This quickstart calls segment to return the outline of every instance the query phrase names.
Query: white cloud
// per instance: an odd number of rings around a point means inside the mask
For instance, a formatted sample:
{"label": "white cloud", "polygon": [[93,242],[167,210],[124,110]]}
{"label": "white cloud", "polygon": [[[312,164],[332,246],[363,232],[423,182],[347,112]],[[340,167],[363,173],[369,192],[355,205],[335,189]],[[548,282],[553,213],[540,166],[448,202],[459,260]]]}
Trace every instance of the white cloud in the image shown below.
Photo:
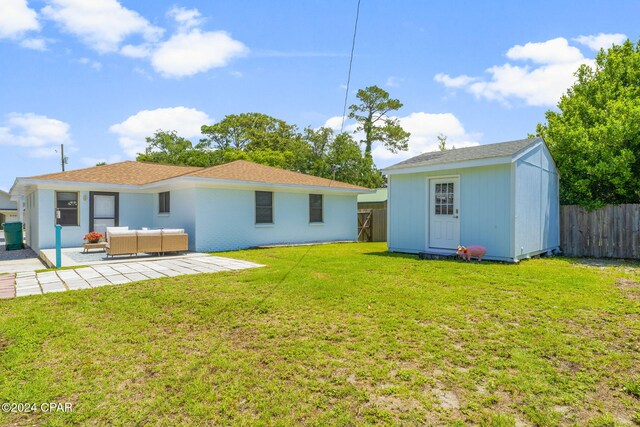
{"label": "white cloud", "polygon": [[624,34],[619,33],[611,34],[600,33],[596,35],[582,35],[577,37],[573,39],[579,43],[584,45],[595,51],[602,49],[600,48],[606,49],[610,48],[613,44],[620,45],[629,38]]}
{"label": "white cloud", "polygon": [[28,38],[21,41],[20,42],[20,46],[30,49],[35,50],[43,51],[47,50],[47,43],[45,39],[39,38]]}
{"label": "white cloud", "polygon": [[0,14],[0,38],[17,38],[22,36],[25,32],[32,31],[36,31],[40,30],[40,25],[38,21],[36,11],[28,7],[26,0],[2,0],[2,11]]}
{"label": "white cloud", "polygon": [[[426,152],[438,150],[438,135],[443,134],[447,136],[447,145],[450,149],[453,145],[457,148],[479,145],[478,141],[481,135],[467,132],[462,124],[456,116],[450,113],[436,113],[414,112],[406,116],[398,118],[403,129],[411,133],[408,151],[392,153],[379,144],[375,144],[372,148],[372,154],[374,161],[378,167],[382,168],[409,158]],[[323,126],[339,131],[342,118],[341,116],[330,117]],[[345,132],[353,132],[357,126],[353,121],[345,126]],[[363,134],[355,134],[354,139],[359,140],[363,139]]]}
{"label": "white cloud", "polygon": [[[342,124],[343,116],[333,116],[326,120],[323,126],[324,127],[332,129],[336,131],[339,131]],[[353,125],[351,129],[355,128]]]}
{"label": "white cloud", "polygon": [[493,67],[487,70],[491,75],[491,80],[473,83],[466,89],[477,97],[506,102],[511,98],[521,99],[531,106],[552,106],[556,104],[561,96],[575,81],[574,74],[581,64],[593,65],[593,60],[585,59],[575,63],[551,64],[535,68],[516,66],[508,64]]}
{"label": "white cloud", "polygon": [[227,33],[223,31],[203,32],[197,28],[185,33],[180,32],[174,35],[168,40],[159,44],[158,48],[152,55],[152,65],[154,69],[165,77],[172,77],[176,78],[189,76],[215,68],[226,66],[233,58],[246,55],[248,48],[242,43],[234,39]]}
{"label": "white cloud", "polygon": [[374,160],[379,167],[384,167],[406,159],[426,152],[438,150],[438,135],[443,134],[447,136],[447,145],[450,149],[453,145],[457,148],[479,145],[478,139],[481,135],[468,133],[457,117],[451,113],[435,113],[415,112],[403,117],[399,117],[400,123],[403,129],[411,133],[408,151],[392,153],[380,145],[373,146],[372,153]]}
{"label": "white cloud", "polygon": [[578,48],[569,45],[568,41],[564,38],[558,38],[538,43],[530,42],[523,45],[517,45],[509,49],[506,54],[507,58],[514,60],[530,60],[535,63],[544,64],[552,64],[573,63],[581,61],[585,58]]}
{"label": "white cloud", "polygon": [[56,155],[54,149],[58,148],[59,144],[73,144],[69,132],[70,128],[69,124],[59,120],[32,113],[7,113],[4,123],[0,127],[0,145],[7,145],[28,148],[24,151],[31,157],[47,157]]}
{"label": "white cloud", "polygon": [[403,79],[393,76],[389,76],[385,84],[385,86],[392,87],[399,87],[401,82]]}
{"label": "white cloud", "polygon": [[108,130],[118,135],[120,144],[127,156],[134,157],[139,153],[143,152],[146,146],[145,137],[151,137],[158,130],[170,131],[174,130],[181,136],[187,138],[200,137],[200,126],[212,123],[212,119],[205,113],[196,109],[179,106],[171,108],[160,108],[153,110],[143,110],[129,117],[122,122],[111,126]]}
{"label": "white cloud", "polygon": [[477,78],[472,77],[465,75],[461,75],[456,77],[452,77],[447,74],[443,73],[439,73],[434,76],[435,81],[443,84],[444,86],[452,88],[459,88],[467,85],[472,82],[477,80]]}
{"label": "white cloud", "polygon": [[95,166],[96,164],[104,162],[108,164],[116,163],[122,161],[123,157],[120,155],[111,155],[107,157],[81,157],[80,160],[81,164],[88,167],[91,166]]}
{"label": "white cloud", "polygon": [[102,64],[100,62],[84,57],[78,60],[79,63],[86,65],[99,72],[102,68]]}
{"label": "white cloud", "polygon": [[[561,96],[575,81],[575,73],[582,64],[593,66],[593,59],[585,57],[579,49],[573,46],[564,38],[556,38],[545,42],[517,45],[508,50],[506,57],[512,61],[531,61],[533,65],[529,64],[521,65],[510,63],[492,66],[486,70],[489,78],[471,77],[464,75],[453,77],[443,73],[437,75],[433,78],[447,87],[464,89],[478,98],[498,101],[507,104],[513,99],[524,101],[527,105],[536,106],[552,106],[556,104]],[[597,36],[580,36],[584,37],[596,37],[601,44],[609,36],[619,39],[618,35],[607,35],[601,34]]]}
{"label": "white cloud", "polygon": [[44,7],[41,11],[43,15],[59,24],[63,30],[75,35],[88,45],[100,53],[113,52],[117,51],[121,43],[128,37],[134,35],[140,35],[147,41],[157,41],[162,34],[163,30],[150,24],[147,20],[135,11],[125,8],[116,0],[49,0],[50,4]]}
{"label": "white cloud", "polygon": [[124,46],[120,49],[120,54],[127,57],[136,58],[145,58],[151,56],[151,47],[149,44],[133,45],[129,44]]}
{"label": "white cloud", "polygon": [[200,12],[196,9],[189,9],[173,6],[167,13],[168,16],[176,21],[179,30],[184,32],[192,28],[199,27],[205,21],[202,17]]}

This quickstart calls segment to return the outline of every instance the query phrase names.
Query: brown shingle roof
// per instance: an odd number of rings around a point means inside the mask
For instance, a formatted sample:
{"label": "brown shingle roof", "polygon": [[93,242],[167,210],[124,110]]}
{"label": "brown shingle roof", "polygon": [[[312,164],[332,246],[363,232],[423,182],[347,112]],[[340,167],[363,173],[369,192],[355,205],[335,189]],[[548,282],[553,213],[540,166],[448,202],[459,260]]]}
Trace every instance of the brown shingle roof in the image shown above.
{"label": "brown shingle roof", "polygon": [[367,188],[328,179],[300,173],[255,163],[243,160],[239,160],[203,169],[190,173],[189,176],[227,180],[246,181],[265,183],[297,185],[341,188],[341,189],[368,190]]}
{"label": "brown shingle roof", "polygon": [[313,176],[242,160],[232,162],[206,168],[181,166],[129,161],[75,170],[29,177],[29,179],[130,185],[142,185],[182,176],[186,176],[215,179],[280,184],[327,187],[357,190],[370,190],[366,188],[333,180]]}
{"label": "brown shingle roof", "polygon": [[131,185],[142,185],[183,175],[202,169],[199,167],[192,167],[130,161],[122,162],[88,168],[29,177],[31,179],[99,183]]}

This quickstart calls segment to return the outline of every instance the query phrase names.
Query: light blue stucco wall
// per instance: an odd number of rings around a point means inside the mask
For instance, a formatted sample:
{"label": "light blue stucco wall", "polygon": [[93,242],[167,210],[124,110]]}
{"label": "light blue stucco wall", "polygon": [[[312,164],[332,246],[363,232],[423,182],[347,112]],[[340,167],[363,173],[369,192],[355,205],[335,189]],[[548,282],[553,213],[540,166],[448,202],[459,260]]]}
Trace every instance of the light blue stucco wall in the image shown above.
{"label": "light blue stucco wall", "polygon": [[[31,239],[30,246],[35,250],[55,248],[55,189],[39,189],[34,192],[34,207],[27,207],[28,225],[31,229],[28,233]],[[132,228],[153,227],[152,207],[153,195],[141,193],[119,192],[119,225]],[[79,191],[79,226],[63,226],[61,231],[62,247],[79,247],[84,243],[83,238],[89,231],[89,195],[89,191]],[[61,188],[60,191],[74,191],[67,188]],[[110,191],[101,189],[100,191]]]}
{"label": "light blue stucco wall", "polygon": [[[183,188],[179,189],[164,189],[151,193],[119,192],[119,225],[132,229],[151,228],[183,228],[189,235],[189,250],[214,251],[239,249],[259,245],[347,240],[357,240],[357,195],[324,194],[324,224],[309,224],[309,192],[281,192],[274,189],[274,225],[264,226],[255,224],[255,203],[254,190],[201,188]],[[55,189],[38,189],[33,194],[34,205],[27,209],[29,235],[32,236],[30,246],[36,250],[55,248]],[[78,247],[82,245],[84,235],[89,232],[89,191],[79,191],[79,225],[62,227],[62,247]],[[170,214],[158,214],[158,195],[159,191],[171,191]],[[62,187],[59,191],[74,191]]]}
{"label": "light blue stucco wall", "polygon": [[170,191],[170,214],[159,214],[159,192],[154,194],[148,194],[150,197],[151,205],[148,210],[152,214],[153,220],[153,224],[149,227],[158,228],[177,228],[184,229],[189,237],[189,250],[196,250],[196,188],[186,188],[173,190],[165,189],[161,191]]}
{"label": "light blue stucco wall", "polygon": [[516,179],[515,192],[515,258],[521,258],[559,248],[559,202],[558,191],[559,179],[552,157],[545,145],[541,145],[517,161],[515,168]]}
{"label": "light blue stucco wall", "polygon": [[154,195],[146,193],[141,193],[119,192],[119,225],[123,226],[127,226],[131,229],[140,229],[144,227],[154,227],[153,215],[154,211],[152,210]]}
{"label": "light blue stucco wall", "polygon": [[459,176],[460,184],[460,214],[460,245],[484,245],[487,249],[487,258],[504,259],[511,259],[512,235],[511,218],[512,212],[511,203],[511,164],[489,166],[421,173],[389,175],[389,198],[388,245],[390,251],[416,253],[428,250],[429,219],[427,201],[429,179],[447,176]]}
{"label": "light blue stucco wall", "polygon": [[240,249],[259,245],[350,240],[357,240],[357,195],[345,195],[323,194],[324,224],[309,224],[309,192],[280,192],[274,189],[274,225],[255,225],[255,194],[253,190],[205,188],[198,188],[196,195],[196,251],[216,251]]}

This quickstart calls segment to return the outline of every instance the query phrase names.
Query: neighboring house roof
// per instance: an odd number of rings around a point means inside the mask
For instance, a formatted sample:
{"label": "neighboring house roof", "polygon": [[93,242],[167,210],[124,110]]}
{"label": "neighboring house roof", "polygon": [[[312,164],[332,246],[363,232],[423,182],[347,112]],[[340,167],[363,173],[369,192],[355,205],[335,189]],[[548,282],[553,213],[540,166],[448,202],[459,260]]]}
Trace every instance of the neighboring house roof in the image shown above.
{"label": "neighboring house roof", "polygon": [[450,149],[443,151],[430,152],[419,155],[391,166],[384,169],[384,171],[390,171],[402,169],[430,166],[459,163],[476,160],[511,157],[543,140],[538,137],[506,142],[482,145],[463,148]]}
{"label": "neighboring house roof", "polygon": [[170,165],[132,161],[128,161],[76,170],[48,174],[16,179],[14,186],[32,185],[44,182],[59,181],[67,184],[72,183],[121,185],[134,186],[145,186],[149,184],[159,184],[171,179],[184,179],[195,178],[199,180],[210,180],[214,182],[226,181],[282,185],[329,188],[339,190],[370,192],[370,189],[337,181],[304,174],[242,160],[238,160],[229,163],[205,168]]}
{"label": "neighboring house roof", "polygon": [[134,185],[142,185],[180,176],[202,169],[199,167],[192,167],[130,161],[122,162],[68,171],[35,176],[30,177],[27,179],[78,182],[115,184]]}
{"label": "neighboring house roof", "polygon": [[379,188],[381,189],[376,189],[375,193],[367,194],[362,194],[358,195],[357,199],[358,203],[379,203],[387,201],[388,193],[386,188]]}
{"label": "neighboring house roof", "polygon": [[188,176],[215,179],[280,184],[339,188],[344,189],[365,190],[369,191],[369,189],[362,187],[337,181],[291,171],[255,163],[243,160],[238,160],[228,163],[214,166],[202,169],[188,174]]}

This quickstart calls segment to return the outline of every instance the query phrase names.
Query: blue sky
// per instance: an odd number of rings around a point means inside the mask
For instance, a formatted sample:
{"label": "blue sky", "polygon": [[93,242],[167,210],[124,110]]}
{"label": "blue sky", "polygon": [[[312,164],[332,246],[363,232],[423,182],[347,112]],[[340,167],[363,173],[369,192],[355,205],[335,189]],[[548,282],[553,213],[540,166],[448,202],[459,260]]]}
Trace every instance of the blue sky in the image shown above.
{"label": "blue sky", "polygon": [[[0,188],[9,189],[15,178],[60,170],[56,149],[63,142],[69,158],[68,169],[91,166],[100,161],[114,162],[131,158],[144,147],[144,138],[160,128],[177,130],[181,135],[197,141],[199,125],[216,122],[228,114],[260,111],[300,126],[340,126],[355,13],[356,1],[261,1],[21,0],[2,0],[0,15],[0,168]],[[638,40],[639,1],[477,1],[394,1],[362,0],[349,99],[353,103],[356,89],[377,84],[405,103],[397,115],[412,134],[409,152],[394,155],[374,146],[374,159],[380,168],[435,147],[437,134],[444,133],[455,147],[490,143],[526,137],[572,82],[572,73],[582,63],[591,63],[597,49],[628,38]]]}

